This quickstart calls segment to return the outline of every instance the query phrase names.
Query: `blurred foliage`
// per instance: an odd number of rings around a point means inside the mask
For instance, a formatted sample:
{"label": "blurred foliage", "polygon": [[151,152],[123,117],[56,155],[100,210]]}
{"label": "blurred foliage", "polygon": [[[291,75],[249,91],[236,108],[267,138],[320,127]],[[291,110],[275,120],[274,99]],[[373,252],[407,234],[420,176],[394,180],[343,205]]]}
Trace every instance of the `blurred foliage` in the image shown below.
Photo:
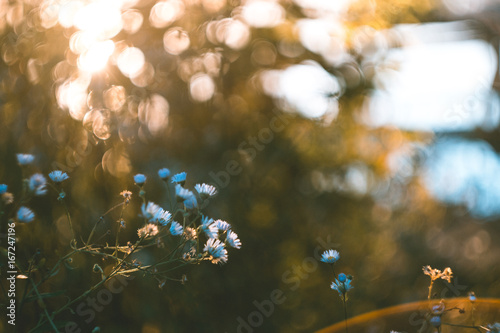
{"label": "blurred foliage", "polygon": [[[426,297],[426,279],[421,272],[421,266],[453,267],[459,294],[448,291],[447,296],[462,296],[473,289],[479,297],[499,297],[498,223],[484,223],[469,216],[464,207],[448,207],[433,200],[421,185],[417,172],[404,173],[388,168],[388,159],[394,151],[412,146],[408,167],[415,171],[425,157],[425,145],[433,141],[433,134],[405,132],[393,127],[373,128],[360,121],[365,94],[373,88],[373,76],[379,59],[371,55],[398,46],[397,39],[381,47],[376,32],[396,24],[453,20],[434,1],[356,1],[341,15],[313,6],[313,2],[282,0],[266,10],[279,16],[259,22],[254,11],[245,15],[245,3],[235,0],[125,1],[118,11],[126,24],[97,41],[111,40],[114,46],[106,66],[98,72],[84,71],[85,57],[90,48],[79,34],[84,27],[114,20],[97,11],[80,28],[63,20],[62,10],[72,13],[68,1],[0,1],[1,62],[0,67],[0,180],[13,188],[22,179],[14,158],[16,152],[33,153],[41,173],[59,169],[69,172],[68,197],[74,210],[77,232],[87,236],[95,220],[117,201],[121,190],[133,188],[132,174],[139,172],[153,176],[160,167],[169,167],[173,172],[188,171],[188,185],[207,180],[220,190],[209,213],[232,222],[244,245],[224,266],[203,265],[186,269],[188,284],[170,282],[160,291],[156,281],[137,277],[101,311],[90,324],[71,312],[61,313],[58,320],[73,320],[88,328],[100,326],[102,332],[236,332],[239,316],[245,320],[257,309],[254,303],[269,300],[274,289],[280,289],[286,298],[255,332],[310,332],[344,319],[338,295],[329,289],[331,271],[324,265],[307,266],[321,238],[337,245],[341,256],[337,268],[355,277],[347,311],[352,315]],[[324,97],[330,106],[321,117],[306,118],[283,98],[270,94],[262,73],[283,69],[311,60],[340,81],[339,92]],[[53,199],[41,198],[33,203],[38,221],[18,228],[18,261],[26,262],[38,248],[49,264],[68,251],[69,237],[60,222],[65,214]],[[74,270],[61,271],[57,281],[42,292],[65,290],[68,297],[80,295],[94,278],[89,258],[75,258]],[[303,19],[332,22],[339,26],[330,32],[331,47],[305,45],[298,28]],[[24,309],[21,331],[34,325],[41,310],[35,304]],[[124,50],[131,47],[141,49],[145,62],[124,61]],[[107,230],[114,221],[110,218],[98,230],[105,243]],[[136,226],[129,226],[123,239],[136,237]],[[131,218],[140,212],[138,201]],[[271,121],[281,128],[271,131]],[[66,300],[59,297],[49,307]],[[152,13],[162,13],[156,22]],[[318,1],[326,9],[329,1]]]}

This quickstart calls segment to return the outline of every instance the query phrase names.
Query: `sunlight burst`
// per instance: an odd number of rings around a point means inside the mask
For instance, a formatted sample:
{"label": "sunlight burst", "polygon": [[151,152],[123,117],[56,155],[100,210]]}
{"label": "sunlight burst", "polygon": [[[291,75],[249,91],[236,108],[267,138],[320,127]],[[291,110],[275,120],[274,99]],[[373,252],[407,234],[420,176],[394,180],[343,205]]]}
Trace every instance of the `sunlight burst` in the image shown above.
{"label": "sunlight burst", "polygon": [[106,41],[94,43],[88,50],[81,54],[78,60],[78,65],[81,70],[91,72],[96,72],[102,70],[106,65],[110,56],[113,54],[115,47],[114,43],[110,40],[106,40]]}

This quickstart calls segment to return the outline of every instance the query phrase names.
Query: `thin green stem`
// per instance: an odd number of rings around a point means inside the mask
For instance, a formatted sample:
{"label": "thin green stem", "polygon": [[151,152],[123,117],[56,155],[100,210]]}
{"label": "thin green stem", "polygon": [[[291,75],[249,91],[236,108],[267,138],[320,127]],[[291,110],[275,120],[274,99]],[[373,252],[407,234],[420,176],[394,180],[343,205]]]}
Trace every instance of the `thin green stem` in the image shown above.
{"label": "thin green stem", "polygon": [[183,243],[178,244],[170,253],[169,253],[162,257],[159,261],[160,262],[161,262],[165,259],[166,259],[170,260],[174,255]]}
{"label": "thin green stem", "polygon": [[65,201],[63,199],[63,204],[67,217],[69,224],[72,237],[72,241],[70,242],[74,242],[75,246],[76,244],[76,239],[74,230],[72,222],[71,217],[69,210]]}
{"label": "thin green stem", "polygon": [[166,270],[159,272],[162,273],[166,273],[177,269],[181,267],[183,267],[192,263],[188,262],[185,262],[179,265]]}
{"label": "thin green stem", "polygon": [[[21,312],[22,308],[23,305],[29,288],[28,287],[29,284],[27,283],[24,290],[21,300],[19,308],[19,312]],[[34,254],[29,264],[27,275],[28,280],[31,280],[31,274],[33,262],[35,256]]]}
{"label": "thin green stem", "polygon": [[146,193],[143,188],[143,186],[139,186],[140,190],[139,192],[139,196],[142,200],[144,205],[145,203],[146,205]]}
{"label": "thin green stem", "polygon": [[40,294],[36,285],[30,277],[29,279],[38,298],[38,305],[42,307],[46,317],[55,332],[59,332],[59,331],[53,321],[49,314],[46,306]]}
{"label": "thin green stem", "polygon": [[113,271],[111,274],[104,278],[99,282],[86,291],[81,295],[68,303],[59,309],[53,312],[51,317],[54,318],[55,316],[69,307],[83,298],[88,295],[93,291],[106,282],[113,276],[114,276]]}
{"label": "thin green stem", "polygon": [[347,317],[347,313],[346,298],[346,294],[344,291],[343,296],[343,300],[344,314],[345,330],[346,333],[348,333]]}
{"label": "thin green stem", "polygon": [[103,220],[102,215],[96,222],[93,227],[85,244],[86,245],[88,246],[89,245],[92,238],[95,232],[96,228],[100,221],[101,222]]}
{"label": "thin green stem", "polygon": [[193,226],[191,225],[195,224],[196,221],[201,218],[202,215],[199,212],[198,214],[195,218],[191,220],[189,224],[188,223],[187,227]]}
{"label": "thin green stem", "polygon": [[[58,333],[59,331],[53,321],[49,314],[46,306],[38,290],[37,286],[34,282],[29,276],[28,279],[32,285],[35,292],[37,296],[39,305],[43,310],[47,319],[54,330],[54,331]],[[20,273],[24,275],[26,275],[23,271],[19,264],[16,261],[16,266]],[[40,320],[38,324],[34,329],[39,327],[44,321],[41,317]]]}
{"label": "thin green stem", "polygon": [[126,202],[122,202],[112,207],[107,211],[99,217],[99,218],[94,225],[93,229],[92,229],[90,234],[85,245],[89,245],[92,238],[94,234],[98,224],[102,221],[104,221],[104,217],[108,214],[115,210],[117,208],[124,205],[125,203]]}
{"label": "thin green stem", "polygon": [[120,214],[120,216],[118,220],[118,225],[119,223],[118,229],[116,233],[115,245],[115,249],[113,253],[113,255],[117,254],[119,241],[119,236],[121,229],[121,222],[123,218],[123,214],[125,209],[127,205],[126,206],[127,199],[125,199],[125,200],[122,204],[122,208]]}
{"label": "thin green stem", "polygon": [[[69,253],[63,257],[58,260],[58,261],[53,267],[50,272],[45,275],[40,282],[39,281],[36,285],[37,288],[51,277],[52,277],[57,267],[65,260],[77,252],[79,251],[77,250],[73,250],[73,251]],[[27,293],[26,297],[30,296],[34,290],[32,289]],[[20,310],[24,304],[25,298],[23,298],[20,305]]]}
{"label": "thin green stem", "polygon": [[[47,318],[51,321],[56,315],[57,315],[85,297],[98,288],[114,276],[118,274],[120,268],[127,258],[134,253],[140,244],[144,239],[144,237],[137,241],[132,250],[118,263],[110,274],[102,278],[101,281],[96,284],[79,296],[66,304],[57,310],[53,311],[51,316]],[[43,324],[43,321],[36,326],[32,331],[34,330]]]}
{"label": "thin green stem", "polygon": [[172,196],[170,192],[170,187],[167,181],[165,181],[165,184],[167,188],[167,193],[170,207],[170,211],[171,211],[175,208],[174,206],[174,202],[172,200]]}
{"label": "thin green stem", "polygon": [[334,265],[334,263],[331,263],[332,272],[334,277],[335,279],[336,277]]}
{"label": "thin green stem", "polygon": [[113,255],[119,254],[118,253],[118,249],[119,245],[118,247],[119,241],[119,235],[121,228],[121,222],[119,227],[118,225],[118,229],[116,234],[115,245],[115,250],[113,251]]}

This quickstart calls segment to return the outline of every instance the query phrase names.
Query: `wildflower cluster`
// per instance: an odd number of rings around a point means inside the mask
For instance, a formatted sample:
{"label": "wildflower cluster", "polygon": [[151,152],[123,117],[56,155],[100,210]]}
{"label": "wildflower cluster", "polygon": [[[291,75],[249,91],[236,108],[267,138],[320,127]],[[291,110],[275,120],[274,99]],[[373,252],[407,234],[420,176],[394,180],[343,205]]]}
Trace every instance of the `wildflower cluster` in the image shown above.
{"label": "wildflower cluster", "polygon": [[331,287],[332,289],[337,291],[339,294],[339,296],[347,301],[347,292],[354,288],[351,284],[352,278],[352,276],[347,276],[343,273],[340,273],[333,283],[332,281]]}
{"label": "wildflower cluster", "polygon": [[[237,234],[231,230],[231,225],[225,221],[219,219],[215,221],[211,218],[202,215],[201,219],[201,223],[197,230],[201,231],[208,238],[205,244],[204,249],[210,256],[211,263],[223,263],[227,262],[227,251],[224,246],[228,245],[233,248],[240,249],[241,247],[241,242],[239,239]],[[221,240],[225,237],[224,241]]]}
{"label": "wildflower cluster", "polygon": [[[435,280],[441,279],[445,280],[450,283],[453,276],[452,270],[448,267],[443,270],[435,269],[428,265],[421,268],[424,274],[430,276],[430,282],[428,295],[428,299],[431,303],[432,291],[433,285]],[[430,307],[427,316],[427,320],[423,325],[428,325],[435,328],[440,331],[442,323],[441,317],[445,312],[451,309],[446,309],[445,305],[444,300],[441,300],[439,304],[432,305],[430,302]]]}
{"label": "wildflower cluster", "polygon": [[[23,179],[23,184],[22,191],[19,197],[17,207],[12,214],[11,220],[20,223],[32,223],[35,219],[35,214],[31,208],[27,207],[27,205],[33,197],[46,195],[48,190],[47,186],[51,186],[58,191],[54,185],[48,183],[44,175],[40,173],[34,173]],[[4,184],[0,184],[0,207],[3,215],[6,211],[7,206],[14,204],[14,195],[8,191],[8,185]],[[35,159],[34,155],[28,154],[17,154],[16,156],[18,164],[23,168],[23,175],[28,172],[28,167],[33,163]],[[70,177],[67,174],[61,171],[57,170],[49,173],[49,178],[55,183],[60,183]]]}
{"label": "wildflower cluster", "polygon": [[[128,189],[120,192],[120,201],[100,216],[88,234],[85,225],[74,228],[72,213],[65,199],[66,195],[63,189],[63,182],[71,178],[62,170],[54,170],[48,174],[49,182],[43,173],[30,173],[23,181],[23,187],[16,206],[14,204],[14,197],[7,184],[0,184],[0,217],[8,216],[9,222],[30,223],[36,220],[35,212],[28,205],[32,197],[46,195],[51,188],[57,193],[57,199],[64,207],[72,237],[67,254],[60,258],[52,268],[45,268],[42,272],[32,268],[33,258],[27,265],[15,264],[20,276],[30,282],[20,301],[21,306],[30,299],[39,297],[40,293],[39,288],[60,272],[63,265],[72,270],[77,268],[71,267],[72,257],[78,254],[91,256],[94,260],[88,268],[92,272],[100,274],[99,283],[90,286],[82,295],[62,304],[59,308],[50,309],[40,297],[37,302],[46,310],[33,330],[42,330],[49,327],[56,331],[54,321],[56,316],[82,299],[89,293],[116,276],[127,276],[136,272],[157,281],[160,288],[170,280],[186,283],[187,279],[186,275],[177,275],[176,270],[188,264],[197,264],[206,260],[216,264],[228,263],[229,248],[241,249],[242,243],[230,224],[223,220],[210,218],[201,211],[208,203],[207,199],[216,195],[217,191],[214,186],[204,183],[195,185],[193,191],[186,187],[187,172],[178,173],[172,176],[169,169],[163,168],[157,171],[169,200],[160,204],[150,201],[146,192],[146,182],[156,178],[140,174],[133,175],[133,181],[138,187],[138,196]],[[17,160],[24,173],[28,173],[29,166],[35,161],[35,156],[28,154],[17,154]],[[135,197],[143,201],[135,207],[141,207],[130,221],[126,221],[125,210],[130,207]],[[104,235],[97,237],[102,223],[109,223],[109,218],[115,214],[116,227],[109,228]],[[129,240],[123,239],[121,231],[128,228],[136,229],[136,239]],[[148,252],[147,258],[157,258],[154,262],[142,263],[135,254],[141,251]],[[46,298],[58,295],[58,292],[46,293]],[[109,238],[114,236],[114,245],[109,245]],[[105,262],[108,269],[101,268],[102,262]]]}
{"label": "wildflower cluster", "polygon": [[[343,273],[340,273],[337,278],[333,281],[330,287],[338,292],[340,297],[342,298],[344,302],[347,300],[347,292],[353,288],[352,284],[351,286],[352,277],[351,275],[347,275]],[[334,264],[340,259],[340,255],[338,251],[331,249],[323,252],[322,256],[320,260],[325,263],[331,264],[333,270],[334,272]]]}
{"label": "wildflower cluster", "polygon": [[[337,291],[342,301],[344,309],[344,317],[347,333],[347,302],[348,298],[347,294],[353,287],[351,284],[353,278],[351,275],[347,275],[341,272],[334,280],[330,285],[331,289]],[[320,260],[321,261],[331,265],[335,277],[335,271],[334,266],[336,262],[340,259],[340,255],[338,251],[331,249],[324,251]]]}
{"label": "wildflower cluster", "polygon": [[[461,328],[474,330],[480,332],[483,330],[486,332],[495,332],[500,333],[500,324],[497,323],[485,325],[477,325],[475,322],[475,318],[474,314],[475,310],[475,305],[477,298],[474,292],[469,292],[468,297],[471,324],[460,324],[448,322],[442,319],[446,313],[457,309],[460,314],[466,313],[466,308],[454,306],[453,307],[447,306],[445,299],[441,299],[438,304],[431,298],[432,294],[432,289],[434,281],[441,279],[445,280],[450,284],[453,277],[452,269],[448,267],[443,270],[435,269],[430,266],[424,266],[422,270],[424,274],[430,277],[429,293],[428,295],[429,307],[425,315],[425,320],[418,332],[436,332],[441,333],[443,326],[448,326],[452,328]],[[456,315],[454,315],[448,319],[456,318]],[[396,331],[390,331],[396,333]]]}
{"label": "wildflower cluster", "polygon": [[[178,254],[183,260],[192,263],[196,263],[203,260],[208,260],[214,263],[223,264],[228,261],[228,252],[227,247],[241,249],[241,242],[229,223],[220,219],[216,220],[202,214],[201,207],[203,202],[217,193],[215,186],[204,184],[196,184],[194,188],[197,194],[185,187],[187,176],[186,172],[178,173],[170,177],[170,169],[164,168],[158,170],[158,177],[164,181],[169,198],[172,185],[175,192],[175,200],[169,203],[170,212],[152,201],[146,201],[146,194],[143,187],[148,178],[142,174],[134,175],[134,181],[141,189],[141,195],[144,201],[141,208],[141,216],[144,220],[144,225],[138,229],[138,234],[141,239],[154,241],[155,237],[158,244],[163,244],[164,236],[179,236],[183,246],[177,246],[185,252]],[[202,239],[206,239],[201,252],[199,250]]]}

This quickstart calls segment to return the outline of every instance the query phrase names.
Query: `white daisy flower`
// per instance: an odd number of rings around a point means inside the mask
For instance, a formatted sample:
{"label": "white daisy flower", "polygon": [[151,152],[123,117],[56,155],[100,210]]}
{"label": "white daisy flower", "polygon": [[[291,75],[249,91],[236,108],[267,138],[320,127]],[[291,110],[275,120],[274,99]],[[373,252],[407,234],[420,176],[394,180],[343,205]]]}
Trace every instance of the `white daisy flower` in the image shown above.
{"label": "white daisy flower", "polygon": [[165,226],[169,223],[172,215],[167,211],[161,208],[159,209],[158,209],[153,218],[153,221]]}
{"label": "white daisy flower", "polygon": [[338,260],[340,256],[338,251],[330,249],[331,250],[324,251],[320,260],[320,261],[333,264],[334,263]]}
{"label": "white daisy flower", "polygon": [[224,242],[223,244],[220,240],[211,238],[207,242],[204,247],[204,251],[209,253],[213,258],[211,263],[222,263],[220,264],[226,263],[228,259],[228,255],[227,251],[224,247]]}
{"label": "white daisy flower", "polygon": [[231,247],[238,249],[240,249],[242,244],[236,233],[230,230],[229,231],[227,235],[226,240]]}
{"label": "white daisy flower", "polygon": [[226,231],[230,229],[231,227],[231,225],[227,222],[219,219],[215,221],[215,224],[219,230],[224,231]]}
{"label": "white daisy flower", "polygon": [[173,236],[181,235],[183,233],[183,229],[182,225],[181,225],[177,222],[176,221],[172,221],[171,223],[170,232]]}
{"label": "white daisy flower", "polygon": [[201,229],[205,234],[208,238],[218,238],[218,229],[216,225],[215,224],[213,219],[206,216],[202,216],[201,225]]}
{"label": "white daisy flower", "polygon": [[150,222],[154,221],[155,216],[157,215],[160,210],[163,211],[163,209],[158,205],[152,202],[148,202],[147,205],[144,202],[141,207],[142,215],[142,216]]}
{"label": "white daisy flower", "polygon": [[203,183],[204,184],[197,184],[195,185],[195,189],[199,194],[202,199],[206,199],[209,197],[214,196],[217,192],[216,188],[214,186]]}

